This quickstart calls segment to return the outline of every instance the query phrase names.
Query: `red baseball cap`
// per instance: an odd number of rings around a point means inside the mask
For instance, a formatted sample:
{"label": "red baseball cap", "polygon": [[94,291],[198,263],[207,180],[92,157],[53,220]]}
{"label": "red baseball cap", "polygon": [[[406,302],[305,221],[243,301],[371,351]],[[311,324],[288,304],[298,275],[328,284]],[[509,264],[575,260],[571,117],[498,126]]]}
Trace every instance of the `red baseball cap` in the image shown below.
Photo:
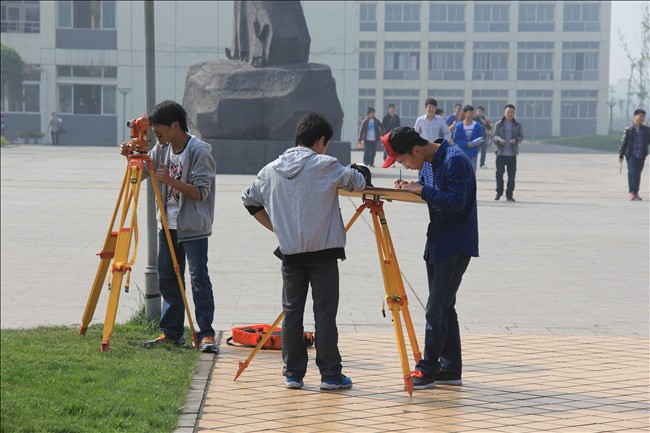
{"label": "red baseball cap", "polygon": [[413,128],[404,126],[396,127],[390,132],[381,137],[381,140],[388,155],[388,156],[382,166],[384,168],[388,168],[394,164],[398,155],[405,154],[411,151],[412,148],[417,145],[425,145],[429,142],[420,136]]}

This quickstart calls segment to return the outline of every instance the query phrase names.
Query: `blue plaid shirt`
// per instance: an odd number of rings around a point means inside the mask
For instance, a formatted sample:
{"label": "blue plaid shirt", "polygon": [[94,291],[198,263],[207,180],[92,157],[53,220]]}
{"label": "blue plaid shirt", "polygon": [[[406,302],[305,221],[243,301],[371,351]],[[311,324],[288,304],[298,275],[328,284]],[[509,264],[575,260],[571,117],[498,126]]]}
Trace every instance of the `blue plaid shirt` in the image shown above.
{"label": "blue plaid shirt", "polygon": [[476,195],[476,182],[475,173],[469,160],[462,150],[457,146],[449,145],[447,141],[443,141],[436,153],[432,162],[425,162],[420,174],[419,183],[423,185],[421,196],[428,204],[430,218],[424,255],[424,259],[429,263],[435,263],[443,260],[453,255],[464,255],[472,257],[478,257],[478,225]]}

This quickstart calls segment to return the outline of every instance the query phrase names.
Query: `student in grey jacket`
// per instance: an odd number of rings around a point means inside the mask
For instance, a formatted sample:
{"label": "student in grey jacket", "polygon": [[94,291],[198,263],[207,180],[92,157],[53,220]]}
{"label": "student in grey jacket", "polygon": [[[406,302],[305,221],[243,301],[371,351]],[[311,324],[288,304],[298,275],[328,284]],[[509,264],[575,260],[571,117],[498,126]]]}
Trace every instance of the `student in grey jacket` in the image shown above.
{"label": "student in grey jacket", "polygon": [[515,187],[515,178],[517,165],[518,145],[524,140],[522,124],[515,120],[515,105],[509,104],[504,107],[504,115],[501,120],[496,123],[495,128],[495,134],[492,140],[496,147],[496,195],[495,200],[499,200],[503,194],[504,190],[503,185],[503,176],[507,168],[508,179],[506,190],[506,197],[508,201],[515,202],[513,195]]}
{"label": "student in grey jacket", "polygon": [[[157,208],[158,231],[158,269],[159,287],[163,300],[160,322],[162,333],[159,337],[145,343],[146,348],[165,345],[185,346],[184,334],[184,305],[165,233],[162,226],[160,212],[165,212],[181,276],[185,274],[185,258],[189,265],[196,320],[200,329],[197,335],[201,351],[214,353],[218,351],[214,338],[215,332],[212,326],[214,315],[214,297],[207,266],[208,238],[211,234],[214,215],[216,189],[215,184],[216,164],[212,156],[210,145],[189,134],[185,109],[176,102],[167,100],[158,104],[149,116],[153,131],[159,141],[149,153],[155,170],[154,176],[161,185],[161,197],[165,207],[163,211]],[[120,146],[120,153],[126,156],[134,150],[127,142]],[[145,176],[149,174],[145,168]]]}
{"label": "student in grey jacket", "polygon": [[339,206],[338,189],[343,188],[349,191],[363,190],[366,185],[364,175],[352,168],[343,166],[334,158],[325,154],[334,129],[323,115],[312,113],[301,118],[296,131],[296,147],[291,148],[263,168],[251,186],[242,192],[243,203],[256,220],[276,234],[279,242],[279,254],[282,258],[282,274],[283,280],[282,301],[284,316],[282,339],[282,358],[285,365],[283,372],[286,388],[301,389],[308,362],[308,356],[303,335],[303,316],[309,283],[312,288],[316,337],[316,362],[321,374],[320,389],[346,389],[352,387],[352,381],[342,374],[341,358],[338,347],[338,333],[336,323],[339,295],[338,259],[345,259],[346,234]]}

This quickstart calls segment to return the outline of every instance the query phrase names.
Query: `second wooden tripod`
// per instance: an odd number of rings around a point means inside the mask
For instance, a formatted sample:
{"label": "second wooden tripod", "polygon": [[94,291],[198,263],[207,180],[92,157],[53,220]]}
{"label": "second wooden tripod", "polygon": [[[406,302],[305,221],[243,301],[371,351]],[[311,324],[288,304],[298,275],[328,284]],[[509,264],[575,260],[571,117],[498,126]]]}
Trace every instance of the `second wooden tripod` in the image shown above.
{"label": "second wooden tripod", "polygon": [[[363,191],[355,193],[344,192],[340,190],[341,195],[362,197],[363,202],[345,227],[346,233],[366,208],[370,211],[372,217],[375,236],[386,296],[386,301],[391,312],[400,359],[405,388],[410,396],[413,391],[413,384],[403,329],[405,326],[416,365],[422,358],[413,326],[408,306],[408,301],[392,241],[383,209],[384,200],[396,200],[416,202],[423,202],[420,198],[410,193],[382,188],[368,188]],[[234,380],[238,378],[248,366],[254,357],[268,339],[272,333],[267,333],[258,343],[246,360],[239,363],[239,368]],[[270,329],[275,329],[283,318],[284,314],[282,311]]]}

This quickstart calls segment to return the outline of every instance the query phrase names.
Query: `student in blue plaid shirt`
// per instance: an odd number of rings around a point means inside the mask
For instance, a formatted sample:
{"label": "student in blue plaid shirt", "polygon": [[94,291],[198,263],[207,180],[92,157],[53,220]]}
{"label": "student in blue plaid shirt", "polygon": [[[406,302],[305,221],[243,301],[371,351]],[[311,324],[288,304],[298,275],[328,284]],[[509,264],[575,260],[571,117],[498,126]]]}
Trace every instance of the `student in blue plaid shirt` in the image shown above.
{"label": "student in blue plaid shirt", "polygon": [[430,218],[424,255],[429,283],[429,296],[426,308],[426,320],[424,356],[412,373],[415,390],[433,388],[436,384],[461,385],[462,365],[460,333],[455,306],[457,292],[471,257],[478,257],[478,226],[476,196],[476,177],[471,163],[460,147],[450,145],[444,138],[431,142],[424,139],[412,128],[399,127],[382,137],[382,141],[389,156],[383,165],[384,169],[397,161],[407,169],[420,170],[420,178],[417,183],[396,179],[395,188],[416,192],[427,202]]}

